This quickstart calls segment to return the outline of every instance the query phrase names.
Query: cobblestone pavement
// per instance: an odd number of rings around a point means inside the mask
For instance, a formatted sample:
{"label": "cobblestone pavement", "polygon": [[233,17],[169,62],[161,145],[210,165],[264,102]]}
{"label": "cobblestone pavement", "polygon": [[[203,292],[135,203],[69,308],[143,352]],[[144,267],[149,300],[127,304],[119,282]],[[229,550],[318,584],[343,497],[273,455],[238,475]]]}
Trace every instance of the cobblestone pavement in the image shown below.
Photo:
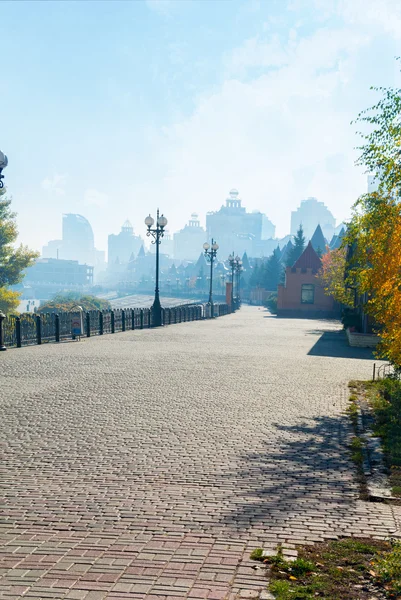
{"label": "cobblestone pavement", "polygon": [[400,508],[359,501],[353,468],[344,449],[351,432],[343,411],[347,404],[347,380],[371,377],[372,363],[365,351],[348,349],[334,322],[278,319],[255,307],[245,307],[238,313],[211,321],[186,323],[158,329],[121,333],[88,340],[11,350],[0,355],[1,427],[3,431],[2,510],[1,598],[136,599],[230,599],[253,596],[266,582],[252,570],[248,552],[257,546],[274,547],[280,540],[287,546],[350,534],[386,537],[400,528]]}

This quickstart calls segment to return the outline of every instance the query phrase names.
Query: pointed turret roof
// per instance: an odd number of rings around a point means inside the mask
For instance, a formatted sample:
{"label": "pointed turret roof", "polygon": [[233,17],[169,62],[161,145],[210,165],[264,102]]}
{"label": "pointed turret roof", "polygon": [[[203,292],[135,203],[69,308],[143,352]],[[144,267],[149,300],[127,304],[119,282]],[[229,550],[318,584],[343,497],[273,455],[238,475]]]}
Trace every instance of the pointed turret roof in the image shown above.
{"label": "pointed turret roof", "polygon": [[314,249],[316,250],[320,249],[322,253],[324,253],[326,248],[327,242],[323,234],[320,224],[319,224],[316,229],[310,241]]}
{"label": "pointed turret roof", "polygon": [[310,269],[317,271],[321,268],[321,260],[317,253],[313,247],[311,240],[302,254],[296,262],[294,263],[293,268]]}
{"label": "pointed turret roof", "polygon": [[283,264],[285,263],[287,259],[294,247],[293,242],[292,244],[291,239],[284,247],[281,254],[280,259]]}
{"label": "pointed turret roof", "polygon": [[250,269],[250,265],[249,260],[247,254],[247,252],[245,251],[242,257],[243,268],[244,270],[248,270]]}
{"label": "pointed turret roof", "polygon": [[334,234],[329,244],[329,248],[333,250],[337,242],[338,238],[338,236]]}
{"label": "pointed turret roof", "polygon": [[145,253],[143,244],[140,249],[138,254],[138,258],[142,258],[146,256]]}
{"label": "pointed turret roof", "polygon": [[342,228],[338,235],[334,235],[333,238],[330,243],[330,250],[334,250],[339,249],[341,245],[346,232],[344,227]]}
{"label": "pointed turret roof", "polygon": [[204,253],[201,253],[199,257],[195,266],[200,268],[201,267],[203,266],[204,267],[207,265]]}

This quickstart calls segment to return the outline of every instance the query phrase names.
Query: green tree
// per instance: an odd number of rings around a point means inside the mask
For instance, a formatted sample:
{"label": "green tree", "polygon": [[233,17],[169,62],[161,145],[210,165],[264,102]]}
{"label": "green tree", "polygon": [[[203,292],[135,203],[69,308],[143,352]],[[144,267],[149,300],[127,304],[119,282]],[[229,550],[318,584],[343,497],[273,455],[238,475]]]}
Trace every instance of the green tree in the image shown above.
{"label": "green tree", "polygon": [[288,256],[286,262],[286,266],[291,267],[295,263],[305,250],[305,239],[302,226],[301,224],[296,234],[293,238],[293,247]]}
{"label": "green tree", "polygon": [[274,250],[272,255],[268,259],[266,263],[264,287],[268,290],[275,291],[280,281],[283,268],[276,250]]}
{"label": "green tree", "polygon": [[64,294],[61,293],[56,295],[49,301],[41,305],[38,312],[46,313],[49,312],[55,313],[65,311],[70,311],[75,306],[80,305],[85,311],[94,310],[106,310],[111,308],[111,304],[106,300],[90,295],[82,295],[78,292],[68,292]]}
{"label": "green tree", "polygon": [[[396,88],[372,87],[371,90],[382,94],[382,99],[372,107],[359,113],[356,122],[362,124],[363,128],[367,127],[370,131],[358,131],[364,143],[358,149],[362,151],[357,164],[366,168],[370,173],[374,174],[379,185],[379,193],[367,194],[362,196],[357,203],[365,210],[374,209],[377,203],[389,201],[389,196],[395,195],[400,197],[401,187],[401,117],[401,90]],[[400,56],[395,60],[401,60]]]}
{"label": "green tree", "polygon": [[379,356],[388,360],[401,370],[401,201],[401,90],[392,88],[370,88],[382,95],[382,99],[372,107],[358,114],[357,122],[362,125],[363,132],[359,132],[363,140],[360,157],[357,164],[365,167],[367,171],[373,174],[378,184],[378,190],[361,196],[355,204],[353,216],[348,228],[344,241],[348,249],[346,265],[346,285],[354,287],[357,297],[362,295],[367,299],[363,309],[377,326],[381,342],[378,349]]}
{"label": "green tree", "polygon": [[16,311],[21,293],[10,290],[10,287],[19,283],[24,279],[24,270],[33,264],[39,254],[30,250],[25,246],[21,245],[16,249],[14,245],[18,236],[18,232],[16,222],[16,214],[10,210],[11,200],[6,198],[6,191],[4,187],[0,191],[0,310],[7,314]]}

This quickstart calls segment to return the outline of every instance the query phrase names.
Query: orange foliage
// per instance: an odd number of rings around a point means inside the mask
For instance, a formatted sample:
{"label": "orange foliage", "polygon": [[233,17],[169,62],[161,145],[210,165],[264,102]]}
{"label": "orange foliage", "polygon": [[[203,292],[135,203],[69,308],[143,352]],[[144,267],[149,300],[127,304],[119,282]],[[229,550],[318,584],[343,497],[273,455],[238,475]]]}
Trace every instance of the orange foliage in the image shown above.
{"label": "orange foliage", "polygon": [[326,295],[332,296],[338,302],[347,306],[353,306],[353,295],[350,290],[346,288],[345,283],[346,252],[345,248],[341,248],[333,250],[328,250],[322,257],[322,265],[319,271],[318,276],[319,281],[324,288]]}
{"label": "orange foliage", "polygon": [[358,218],[358,228],[356,260],[358,264],[357,278],[361,292],[368,292],[369,298],[366,308],[367,311],[381,327],[379,332],[381,339],[381,354],[397,366],[401,366],[401,204],[392,198],[387,198],[387,201],[378,202],[373,210],[367,212]]}

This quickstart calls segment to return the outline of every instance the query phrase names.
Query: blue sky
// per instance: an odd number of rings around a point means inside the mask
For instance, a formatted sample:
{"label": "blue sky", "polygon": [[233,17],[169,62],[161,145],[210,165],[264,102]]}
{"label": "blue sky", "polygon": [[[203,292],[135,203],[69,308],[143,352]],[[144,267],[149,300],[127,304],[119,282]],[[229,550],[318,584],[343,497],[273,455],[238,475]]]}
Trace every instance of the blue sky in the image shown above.
{"label": "blue sky", "polygon": [[0,149],[10,157],[5,179],[18,217],[21,241],[38,249],[50,239],[60,238],[62,212],[79,212],[91,220],[98,249],[107,249],[107,233],[117,233],[128,216],[138,234],[144,234],[143,218],[158,207],[168,216],[172,230],[182,227],[195,209],[203,220],[207,211],[220,208],[232,186],[238,188],[248,210],[260,209],[272,219],[280,236],[289,232],[290,214],[306,196],[315,196],[326,203],[339,221],[349,216],[352,203],[366,189],[366,176],[354,164],[358,139],[350,122],[358,112],[374,103],[377,97],[368,89],[372,85],[401,85],[394,56],[401,54],[401,4],[396,0],[223,0],[152,0],[131,2],[2,2],[2,55],[0,109]]}

